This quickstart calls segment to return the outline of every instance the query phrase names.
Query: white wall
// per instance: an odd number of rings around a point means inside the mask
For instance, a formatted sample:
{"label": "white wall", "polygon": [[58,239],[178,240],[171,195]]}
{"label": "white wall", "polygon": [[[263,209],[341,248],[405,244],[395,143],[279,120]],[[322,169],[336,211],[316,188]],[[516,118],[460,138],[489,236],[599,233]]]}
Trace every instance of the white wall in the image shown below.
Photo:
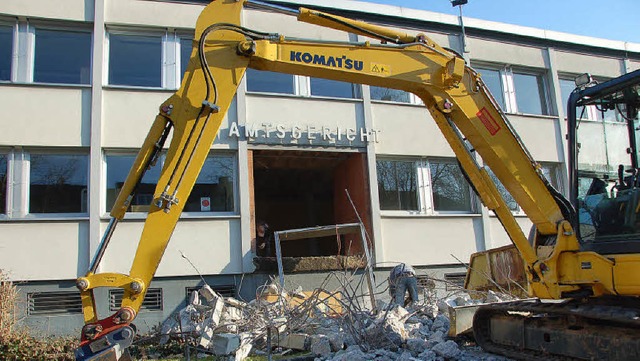
{"label": "white wall", "polygon": [[425,106],[400,106],[388,104],[372,104],[372,115],[374,127],[380,130],[380,140],[376,145],[376,154],[397,155],[454,157],[453,152]]}
{"label": "white wall", "polygon": [[387,263],[405,262],[414,265],[426,265],[453,264],[458,262],[451,254],[466,262],[472,253],[476,252],[476,238],[482,236],[479,217],[468,216],[464,217],[443,217],[382,217],[381,224],[383,250],[375,253],[383,257],[377,257],[376,263]]}
{"label": "white wall", "polygon": [[341,41],[349,41],[348,33],[341,31],[335,30],[306,23],[299,22],[296,17],[282,14],[271,13],[260,11],[245,9],[242,14],[243,19],[242,24],[250,29],[255,30],[272,33],[278,33],[287,37],[292,37],[324,40]]}
{"label": "white wall", "polygon": [[114,0],[105,0],[105,22],[109,24],[129,24],[191,29],[195,28],[196,21],[198,16],[204,7],[203,5],[199,5],[180,3],[172,3],[156,1]]}
{"label": "white wall", "polygon": [[[489,231],[490,236],[488,241],[487,239],[487,249],[495,248],[511,244],[513,243],[511,241],[499,220],[495,216],[490,216]],[[527,217],[523,216],[516,217],[516,221],[520,226],[525,236],[528,236],[532,225],[531,221]]]}
{"label": "white wall", "polygon": [[[239,219],[222,219],[212,220],[184,219],[179,221],[163,257],[155,277],[167,276],[198,275],[181,255],[180,250],[191,260],[202,274],[217,274],[240,273],[242,269],[241,255],[240,224]],[[118,272],[128,274],[130,269],[144,224],[143,221],[126,221],[119,224],[104,257],[100,270],[102,272]],[[102,223],[102,229],[106,228],[106,223]]]}
{"label": "white wall", "polygon": [[58,0],[54,1],[48,0],[3,0],[1,6],[0,12],[10,14],[31,17],[35,17],[55,19],[60,19],[76,21],[93,21],[94,13],[94,0]]}
{"label": "white wall", "polygon": [[88,239],[88,221],[70,221],[66,220],[57,222],[27,221],[3,223],[0,232],[0,269],[9,273],[11,280],[50,280],[73,279],[87,272],[89,262]]}
{"label": "white wall", "polygon": [[467,44],[472,56],[475,61],[482,61],[500,64],[507,64],[518,65],[527,67],[544,68],[546,63],[545,60],[544,49],[531,46],[526,46],[471,37],[467,37]]}
{"label": "white wall", "polygon": [[595,76],[600,76],[610,78],[616,77],[622,75],[623,63],[618,59],[601,56],[590,55],[574,53],[558,50],[556,53],[556,64],[558,72],[565,72],[575,74],[589,73]]}
{"label": "white wall", "polygon": [[7,145],[62,146],[89,146],[91,94],[90,89],[58,87],[24,86],[7,86],[0,86],[0,99],[2,100],[0,108],[0,144]]}
{"label": "white wall", "polygon": [[560,133],[558,118],[508,115],[508,117],[514,129],[532,155],[535,160],[549,162],[561,162],[561,157],[563,144],[562,139],[564,135]]}

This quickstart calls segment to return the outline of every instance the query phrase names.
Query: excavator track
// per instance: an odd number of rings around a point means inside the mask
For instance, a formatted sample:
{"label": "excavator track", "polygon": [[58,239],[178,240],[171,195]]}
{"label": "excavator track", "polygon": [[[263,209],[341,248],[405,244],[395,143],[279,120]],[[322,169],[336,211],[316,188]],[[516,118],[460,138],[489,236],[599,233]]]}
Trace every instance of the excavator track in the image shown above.
{"label": "excavator track", "polygon": [[480,308],[475,314],[473,328],[476,341],[485,350],[512,358],[522,360],[640,360],[640,301],[632,298],[609,298],[594,300],[574,300],[559,302],[555,301],[527,300],[487,305]]}

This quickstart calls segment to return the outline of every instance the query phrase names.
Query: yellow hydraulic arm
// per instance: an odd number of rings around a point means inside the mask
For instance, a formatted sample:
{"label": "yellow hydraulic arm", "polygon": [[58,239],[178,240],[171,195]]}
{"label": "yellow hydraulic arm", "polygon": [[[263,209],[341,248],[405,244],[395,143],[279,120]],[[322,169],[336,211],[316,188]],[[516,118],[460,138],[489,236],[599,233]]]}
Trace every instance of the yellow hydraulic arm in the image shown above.
{"label": "yellow hydraulic arm", "polygon": [[[611,262],[595,254],[578,253],[578,242],[563,210],[563,199],[553,191],[545,180],[538,165],[527,152],[477,73],[457,54],[438,45],[422,34],[410,35],[337,16],[302,8],[298,11],[282,10],[297,15],[299,20],[383,40],[384,44],[327,42],[295,39],[250,30],[240,26],[240,14],[245,2],[272,7],[252,0],[242,1],[216,0],[206,7],[197,21],[193,51],[179,90],[163,103],[111,212],[112,218],[88,273],[77,281],[82,297],[85,326],[82,333],[82,343],[76,354],[78,360],[92,360],[109,351],[118,357],[113,345],[126,347],[128,343],[116,340],[129,337],[130,331],[121,334],[136,316],[185,204],[247,67],[379,86],[410,91],[421,98],[455,153],[463,169],[485,205],[496,214],[525,261],[532,293],[539,297],[560,298],[562,293],[578,290],[583,284],[598,285],[598,293],[613,293]],[[161,148],[171,130],[173,136],[129,275],[95,272],[117,222],[124,217],[137,184]],[[540,260],[512,215],[486,170],[478,165],[467,141],[513,196],[537,228],[538,234],[555,240],[555,250],[547,260]],[[96,287],[119,287],[124,289],[122,309],[106,319],[98,320],[93,293]],[[578,282],[559,283],[562,252],[571,254],[571,268],[588,258],[595,266],[587,272],[581,272],[579,265],[571,270]]]}

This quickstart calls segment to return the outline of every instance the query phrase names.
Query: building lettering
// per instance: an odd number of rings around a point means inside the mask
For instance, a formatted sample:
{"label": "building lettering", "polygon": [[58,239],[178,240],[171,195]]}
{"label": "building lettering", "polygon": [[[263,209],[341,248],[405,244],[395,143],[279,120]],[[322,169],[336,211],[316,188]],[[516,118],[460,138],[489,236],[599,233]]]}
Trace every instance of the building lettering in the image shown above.
{"label": "building lettering", "polygon": [[[346,141],[350,143],[358,140],[363,143],[372,142],[378,143],[380,140],[380,130],[367,128],[348,128],[320,126],[313,126],[309,125],[305,126],[264,123],[257,125],[252,125],[240,126],[235,122],[231,122],[228,131],[228,137],[233,138],[252,141],[260,141],[260,139],[279,139],[293,143],[297,143],[303,138],[311,143],[318,144],[327,144],[340,143]],[[244,126],[244,130],[240,129]]]}

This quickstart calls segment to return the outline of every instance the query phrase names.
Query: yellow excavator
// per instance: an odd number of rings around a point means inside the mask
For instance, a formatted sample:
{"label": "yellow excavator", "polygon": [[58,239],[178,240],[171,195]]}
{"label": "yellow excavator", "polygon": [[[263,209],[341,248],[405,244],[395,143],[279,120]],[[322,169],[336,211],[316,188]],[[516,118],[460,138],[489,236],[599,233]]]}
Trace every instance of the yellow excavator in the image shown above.
{"label": "yellow excavator", "polygon": [[[136,330],[132,323],[137,314],[184,206],[221,124],[247,68],[310,76],[397,89],[413,93],[421,99],[454,152],[469,181],[486,207],[496,214],[523,259],[529,294],[537,299],[554,301],[522,301],[480,308],[473,323],[477,342],[488,350],[523,359],[555,358],[564,359],[640,359],[639,296],[640,243],[632,243],[637,234],[636,216],[640,210],[635,139],[628,146],[636,161],[622,165],[619,179],[612,184],[604,175],[609,169],[592,170],[592,183],[583,196],[577,192],[586,173],[580,171],[577,149],[588,146],[576,140],[577,119],[569,123],[571,154],[571,200],[567,200],[545,180],[540,166],[527,151],[478,73],[468,66],[460,55],[439,45],[423,34],[413,35],[306,8],[294,10],[252,0],[215,0],[202,11],[196,25],[193,50],[179,90],[163,103],[111,212],[111,219],[86,275],[76,281],[81,293],[85,325],[82,330],[80,347],[76,351],[76,360],[119,360],[127,357]],[[95,273],[118,222],[123,219],[143,175],[158,156],[171,132],[172,139],[129,274]],[[246,4],[296,16],[298,20],[379,40],[380,44],[369,41],[358,43],[294,39],[278,34],[255,31],[240,25],[241,11]],[[637,95],[637,87],[629,86],[601,100],[577,90],[572,97],[576,107],[589,106],[616,109],[624,105],[629,135],[637,128],[637,103],[621,101]],[[122,308],[106,318],[98,319],[93,290],[100,287],[123,288]],[[516,222],[485,166],[491,170],[518,203],[536,228],[531,237],[527,237]]]}

